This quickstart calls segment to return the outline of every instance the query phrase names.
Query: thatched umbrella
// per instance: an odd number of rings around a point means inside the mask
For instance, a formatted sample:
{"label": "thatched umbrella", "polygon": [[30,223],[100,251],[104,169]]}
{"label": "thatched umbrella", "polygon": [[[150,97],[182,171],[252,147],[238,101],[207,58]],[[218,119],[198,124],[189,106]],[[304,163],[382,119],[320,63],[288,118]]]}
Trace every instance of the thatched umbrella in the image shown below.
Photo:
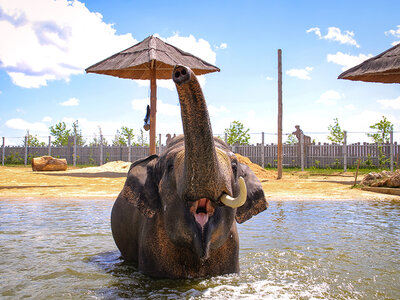
{"label": "thatched umbrella", "polygon": [[127,49],[113,55],[93,65],[86,69],[86,73],[93,73],[104,74],[124,78],[144,80],[150,80],[150,87],[151,91],[150,96],[150,154],[156,154],[156,145],[155,141],[156,133],[156,105],[157,101],[156,90],[156,79],[171,79],[173,69],[176,64],[184,65],[192,69],[196,75],[200,75],[212,72],[220,71],[220,69],[195,56],[169,44],[164,42],[158,38],[153,36],[149,36],[141,42]]}
{"label": "thatched umbrella", "polygon": [[338,79],[345,79],[357,81],[375,82],[388,83],[400,83],[400,44],[395,46],[376,56],[371,58],[356,66],[344,72],[338,76]]}

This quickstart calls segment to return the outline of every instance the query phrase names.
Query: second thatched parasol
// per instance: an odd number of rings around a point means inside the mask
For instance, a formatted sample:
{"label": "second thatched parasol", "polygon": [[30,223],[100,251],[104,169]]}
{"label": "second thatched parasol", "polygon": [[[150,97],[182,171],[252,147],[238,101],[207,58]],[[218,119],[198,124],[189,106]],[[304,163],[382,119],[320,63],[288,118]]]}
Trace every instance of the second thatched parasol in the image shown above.
{"label": "second thatched parasol", "polygon": [[175,65],[179,64],[184,65],[192,69],[196,75],[200,75],[212,72],[220,71],[220,69],[195,56],[169,44],[154,36],[149,36],[141,42],[133,46],[95,64],[86,69],[86,73],[96,73],[131,79],[150,80],[150,154],[156,154],[156,144],[155,140],[156,134],[156,107],[157,103],[156,88],[156,79],[171,79],[173,69]]}
{"label": "second thatched parasol", "polygon": [[400,83],[400,44],[398,44],[393,47],[376,56],[371,58],[352,68],[342,73],[338,77],[338,79],[345,79],[357,81],[375,82],[388,83]]}

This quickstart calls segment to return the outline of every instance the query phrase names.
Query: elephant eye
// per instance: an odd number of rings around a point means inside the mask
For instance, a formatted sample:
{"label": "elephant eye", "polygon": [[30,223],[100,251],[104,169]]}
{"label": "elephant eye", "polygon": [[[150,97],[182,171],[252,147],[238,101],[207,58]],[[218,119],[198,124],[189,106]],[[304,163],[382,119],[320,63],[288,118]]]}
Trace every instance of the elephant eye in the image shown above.
{"label": "elephant eye", "polygon": [[173,163],[169,163],[171,164],[168,164],[167,168],[167,172],[170,173],[172,172],[174,167]]}

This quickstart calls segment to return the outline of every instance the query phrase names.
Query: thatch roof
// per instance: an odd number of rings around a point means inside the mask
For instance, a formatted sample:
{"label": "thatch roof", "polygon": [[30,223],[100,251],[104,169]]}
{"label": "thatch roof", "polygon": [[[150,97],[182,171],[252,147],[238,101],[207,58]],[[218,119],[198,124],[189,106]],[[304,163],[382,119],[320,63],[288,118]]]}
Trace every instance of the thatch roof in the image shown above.
{"label": "thatch roof", "polygon": [[395,83],[400,83],[400,44],[395,46],[376,56],[371,58],[356,66],[344,72],[338,76],[338,79],[343,79],[356,80],[370,82]]}
{"label": "thatch roof", "polygon": [[176,47],[164,42],[158,38],[150,35],[148,38],[133,46],[95,64],[86,69],[86,73],[94,73],[110,75],[122,78],[139,79],[150,79],[150,69],[155,62],[157,79],[170,79],[174,66],[178,64],[184,65],[192,69],[196,75],[206,74],[211,72],[220,71],[220,69],[193,55],[183,51]]}

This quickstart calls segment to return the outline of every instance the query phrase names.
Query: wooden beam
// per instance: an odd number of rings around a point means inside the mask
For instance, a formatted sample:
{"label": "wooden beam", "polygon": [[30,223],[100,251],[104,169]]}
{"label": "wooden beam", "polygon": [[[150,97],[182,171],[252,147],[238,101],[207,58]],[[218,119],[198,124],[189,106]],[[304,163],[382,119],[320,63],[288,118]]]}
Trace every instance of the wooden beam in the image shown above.
{"label": "wooden beam", "polygon": [[283,150],[282,145],[282,50],[278,48],[278,139],[277,160],[277,179],[281,179],[282,177],[282,154]]}
{"label": "wooden beam", "polygon": [[150,151],[149,155],[156,154],[156,121],[157,101],[157,97],[156,76],[156,69],[154,63],[152,63],[152,67],[150,71],[151,72],[150,87]]}

